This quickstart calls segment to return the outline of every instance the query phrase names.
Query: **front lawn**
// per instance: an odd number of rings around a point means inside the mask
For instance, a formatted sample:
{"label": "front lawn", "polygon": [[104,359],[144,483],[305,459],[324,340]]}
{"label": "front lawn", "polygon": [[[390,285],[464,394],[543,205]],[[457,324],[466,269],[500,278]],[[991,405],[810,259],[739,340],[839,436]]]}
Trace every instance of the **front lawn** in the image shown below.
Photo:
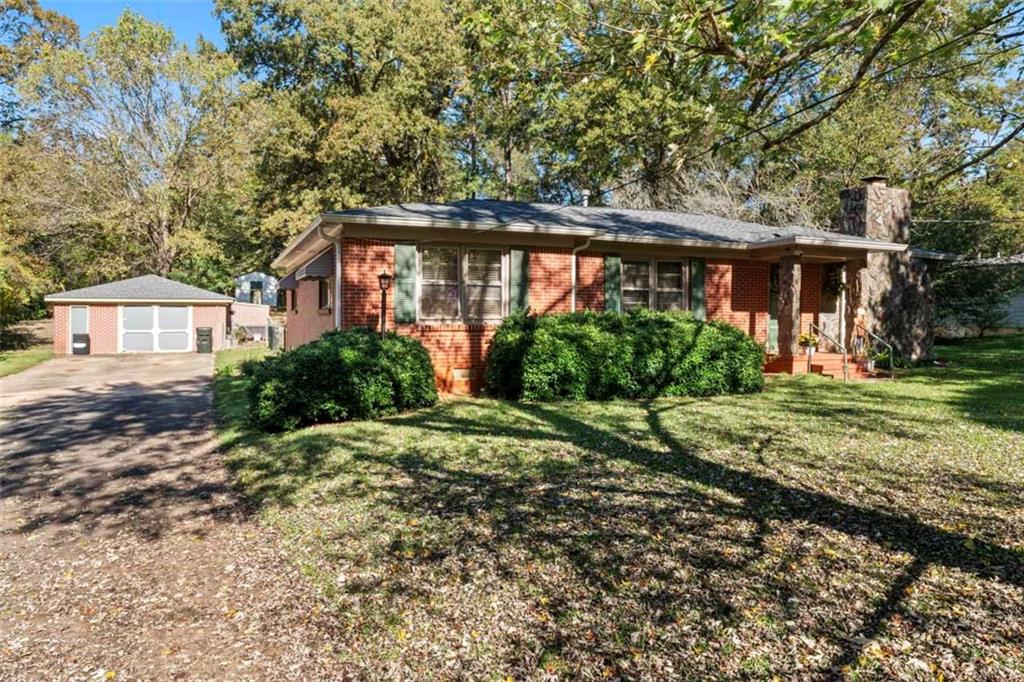
{"label": "front lawn", "polygon": [[51,347],[34,347],[22,350],[0,350],[0,377],[11,375],[25,370],[52,358],[54,354]]}
{"label": "front lawn", "polygon": [[335,639],[334,652],[355,677],[471,679],[602,678],[817,678],[1024,679],[1024,339],[993,339],[939,349],[951,366],[916,370],[897,382],[849,383],[815,377],[774,378],[762,394],[698,399],[539,405],[464,398],[391,419],[314,428],[268,437],[244,429],[241,379],[223,369],[216,383],[224,449],[242,491],[285,538],[292,556],[322,591]]}

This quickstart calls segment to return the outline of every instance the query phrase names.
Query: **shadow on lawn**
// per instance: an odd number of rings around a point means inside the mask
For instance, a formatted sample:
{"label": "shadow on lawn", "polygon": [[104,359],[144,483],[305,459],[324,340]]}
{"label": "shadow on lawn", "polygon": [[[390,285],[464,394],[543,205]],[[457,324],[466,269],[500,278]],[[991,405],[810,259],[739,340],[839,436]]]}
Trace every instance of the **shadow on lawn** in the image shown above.
{"label": "shadow on lawn", "polygon": [[[872,545],[891,558],[893,552],[909,555],[909,564],[891,563],[875,578],[883,583],[898,574],[884,598],[862,617],[859,633],[837,639],[837,630],[818,622],[817,636],[833,641],[840,650],[827,668],[834,672],[858,659],[866,642],[881,633],[911,587],[933,565],[949,567],[1024,588],[1024,557],[1018,552],[895,513],[859,506],[822,493],[801,489],[699,456],[700,446],[679,437],[663,423],[663,414],[679,405],[645,404],[647,430],[660,447],[639,444],[612,428],[595,426],[572,416],[564,407],[506,403],[501,408],[524,418],[500,425],[456,415],[447,407],[394,420],[399,423],[466,436],[498,436],[516,441],[566,440],[588,451],[584,462],[567,470],[554,466],[538,475],[495,475],[454,468],[441,457],[380,455],[371,445],[351,444],[354,459],[398,470],[414,483],[385,489],[387,502],[409,515],[461,520],[464,533],[436,550],[434,560],[484,551],[500,562],[503,548],[513,545],[568,559],[589,587],[585,593],[566,596],[552,607],[577,611],[580,600],[606,601],[608,594],[616,594],[635,566],[641,566],[646,590],[632,599],[641,610],[663,614],[651,624],[664,626],[683,609],[699,603],[702,619],[736,622],[740,615],[722,576],[742,579],[749,567],[764,559],[764,541],[770,527],[788,526],[824,528]],[[758,575],[763,584],[759,589],[784,608],[783,618],[800,620],[790,603],[793,589],[785,575],[774,578]],[[661,481],[676,479],[684,486],[650,485],[641,474],[636,486],[622,484],[623,477],[605,476],[603,462],[625,462]],[[676,571],[682,566],[703,583],[695,593],[681,594]],[[687,542],[665,546],[653,539],[668,531]],[[470,519],[491,518],[486,534],[471,530]],[[560,651],[566,643],[548,640],[545,647]],[[725,425],[706,425],[729,435]],[[723,524],[736,534],[723,538]],[[740,441],[749,434],[732,434]]]}
{"label": "shadow on lawn", "polygon": [[223,476],[221,465],[212,452],[208,379],[200,377],[168,380],[144,385],[134,383],[69,389],[5,407],[0,416],[0,498],[17,498],[23,502],[16,531],[26,533],[41,530],[73,537],[83,531],[113,534],[126,529],[150,538],[158,537],[180,521],[227,517],[242,511]]}
{"label": "shadow on lawn", "polygon": [[[788,636],[806,635],[829,643],[825,661],[814,664],[818,674],[837,676],[860,659],[868,642],[885,633],[897,614],[907,620],[903,602],[932,566],[948,567],[1024,589],[1024,554],[988,541],[933,525],[874,503],[874,508],[760,473],[753,460],[782,451],[802,466],[858,470],[858,463],[812,451],[815,439],[783,426],[766,432],[758,401],[731,406],[735,419],[715,419],[713,407],[702,411],[699,402],[674,400],[630,403],[622,410],[494,402],[455,402],[377,423],[307,431],[275,438],[271,452],[262,452],[259,435],[241,435],[234,445],[255,447],[233,461],[251,498],[291,506],[308,486],[325,505],[342,498],[398,511],[403,518],[436,520],[442,530],[433,536],[385,526],[374,527],[380,537],[358,561],[385,568],[376,578],[348,583],[345,592],[425,599],[422,572],[403,579],[402,567],[420,565],[457,573],[465,586],[479,582],[482,556],[502,580],[494,588],[537,583],[550,598],[551,621],[523,626],[513,652],[548,652],[567,659],[601,661],[624,677],[636,677],[636,671],[618,670],[615,662],[629,656],[636,635],[658,639],[699,674],[722,675],[724,671],[670,637],[683,625],[699,632],[706,642],[722,642],[724,629],[766,641],[777,637],[776,652],[792,649]],[[901,391],[898,403],[887,399],[887,387],[822,387],[795,381],[773,388],[772,405],[818,436],[834,428],[909,442],[930,434],[942,416],[930,416],[929,409],[952,401],[977,421],[1016,430],[1016,416],[1007,421],[971,387],[977,376],[950,376],[964,385],[946,393]],[[1021,500],[1020,492],[1004,482],[952,471],[944,481],[926,481],[895,469],[858,479],[910,493],[938,483],[966,496],[985,494],[985,509],[994,513]],[[525,561],[570,566],[574,580],[523,573]],[[363,547],[360,527],[352,526],[326,538],[323,545]],[[728,443],[746,455],[734,467],[706,449],[710,440]],[[956,641],[971,626],[954,621],[936,625]],[[988,610],[989,621],[1013,621],[1013,605]],[[430,432],[446,437],[442,451],[430,451]],[[406,427],[413,430],[405,440],[389,440],[389,432]],[[1020,404],[999,382],[1000,396]],[[520,467],[518,451],[535,454]],[[952,655],[971,656],[968,643]],[[923,408],[901,414],[905,402]],[[568,623],[591,635],[572,635]],[[338,482],[321,489],[316,481]],[[506,661],[513,670],[523,659]]]}

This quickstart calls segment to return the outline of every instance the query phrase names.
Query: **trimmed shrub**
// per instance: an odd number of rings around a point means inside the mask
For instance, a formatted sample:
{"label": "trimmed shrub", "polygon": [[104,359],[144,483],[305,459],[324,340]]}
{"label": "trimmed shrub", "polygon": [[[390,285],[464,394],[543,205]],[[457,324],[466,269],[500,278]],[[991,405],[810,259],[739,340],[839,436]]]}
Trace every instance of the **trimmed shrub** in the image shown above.
{"label": "trimmed shrub", "polygon": [[487,393],[504,398],[541,401],[634,398],[752,392],[763,388],[763,347],[736,328],[721,322],[698,322],[688,313],[655,312],[643,310],[627,314],[585,313],[531,316],[521,313],[509,317],[496,332],[488,353],[485,371]]}
{"label": "trimmed shrub", "polygon": [[494,391],[493,396],[511,399],[519,398],[522,393],[523,358],[532,341],[538,318],[528,314],[524,309],[508,315],[496,331],[488,352],[488,358],[485,368],[485,385]]}
{"label": "trimmed shrub", "polygon": [[419,341],[388,332],[383,341],[378,333],[362,328],[325,333],[320,339],[256,363],[247,364],[242,369],[249,379],[247,388],[250,404],[250,418],[257,427],[267,431],[292,430],[306,425],[376,417],[434,404],[437,400],[434,370],[427,351]]}

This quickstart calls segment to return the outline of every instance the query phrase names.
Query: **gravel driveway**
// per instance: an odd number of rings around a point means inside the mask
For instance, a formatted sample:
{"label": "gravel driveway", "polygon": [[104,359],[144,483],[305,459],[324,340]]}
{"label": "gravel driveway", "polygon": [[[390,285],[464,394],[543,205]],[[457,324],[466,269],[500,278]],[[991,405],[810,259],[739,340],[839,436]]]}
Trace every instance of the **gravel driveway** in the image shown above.
{"label": "gravel driveway", "polygon": [[0,679],[179,679],[321,679],[327,677],[328,650],[316,600],[283,556],[275,537],[255,521],[229,488],[211,430],[211,355],[177,355],[59,358],[0,381],[0,630]]}

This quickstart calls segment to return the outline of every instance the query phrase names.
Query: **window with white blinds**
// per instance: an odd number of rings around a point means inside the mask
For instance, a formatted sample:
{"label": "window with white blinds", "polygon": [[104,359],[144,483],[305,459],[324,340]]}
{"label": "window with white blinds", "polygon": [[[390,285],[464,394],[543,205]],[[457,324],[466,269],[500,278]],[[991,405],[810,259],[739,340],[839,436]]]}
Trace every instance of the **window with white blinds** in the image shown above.
{"label": "window with white blinds", "polygon": [[420,317],[424,319],[437,320],[451,320],[460,317],[459,274],[459,249],[455,247],[424,247],[420,253],[421,262],[420,275]]}
{"label": "window with white blinds", "polygon": [[505,281],[505,253],[502,249],[470,247],[442,246],[424,246],[419,249],[419,319],[430,321],[488,321],[502,319],[507,306],[507,293]]}
{"label": "window with white blinds", "polygon": [[466,313],[468,318],[484,320],[501,318],[503,309],[502,252],[497,250],[471,249],[465,251],[465,283]]}

